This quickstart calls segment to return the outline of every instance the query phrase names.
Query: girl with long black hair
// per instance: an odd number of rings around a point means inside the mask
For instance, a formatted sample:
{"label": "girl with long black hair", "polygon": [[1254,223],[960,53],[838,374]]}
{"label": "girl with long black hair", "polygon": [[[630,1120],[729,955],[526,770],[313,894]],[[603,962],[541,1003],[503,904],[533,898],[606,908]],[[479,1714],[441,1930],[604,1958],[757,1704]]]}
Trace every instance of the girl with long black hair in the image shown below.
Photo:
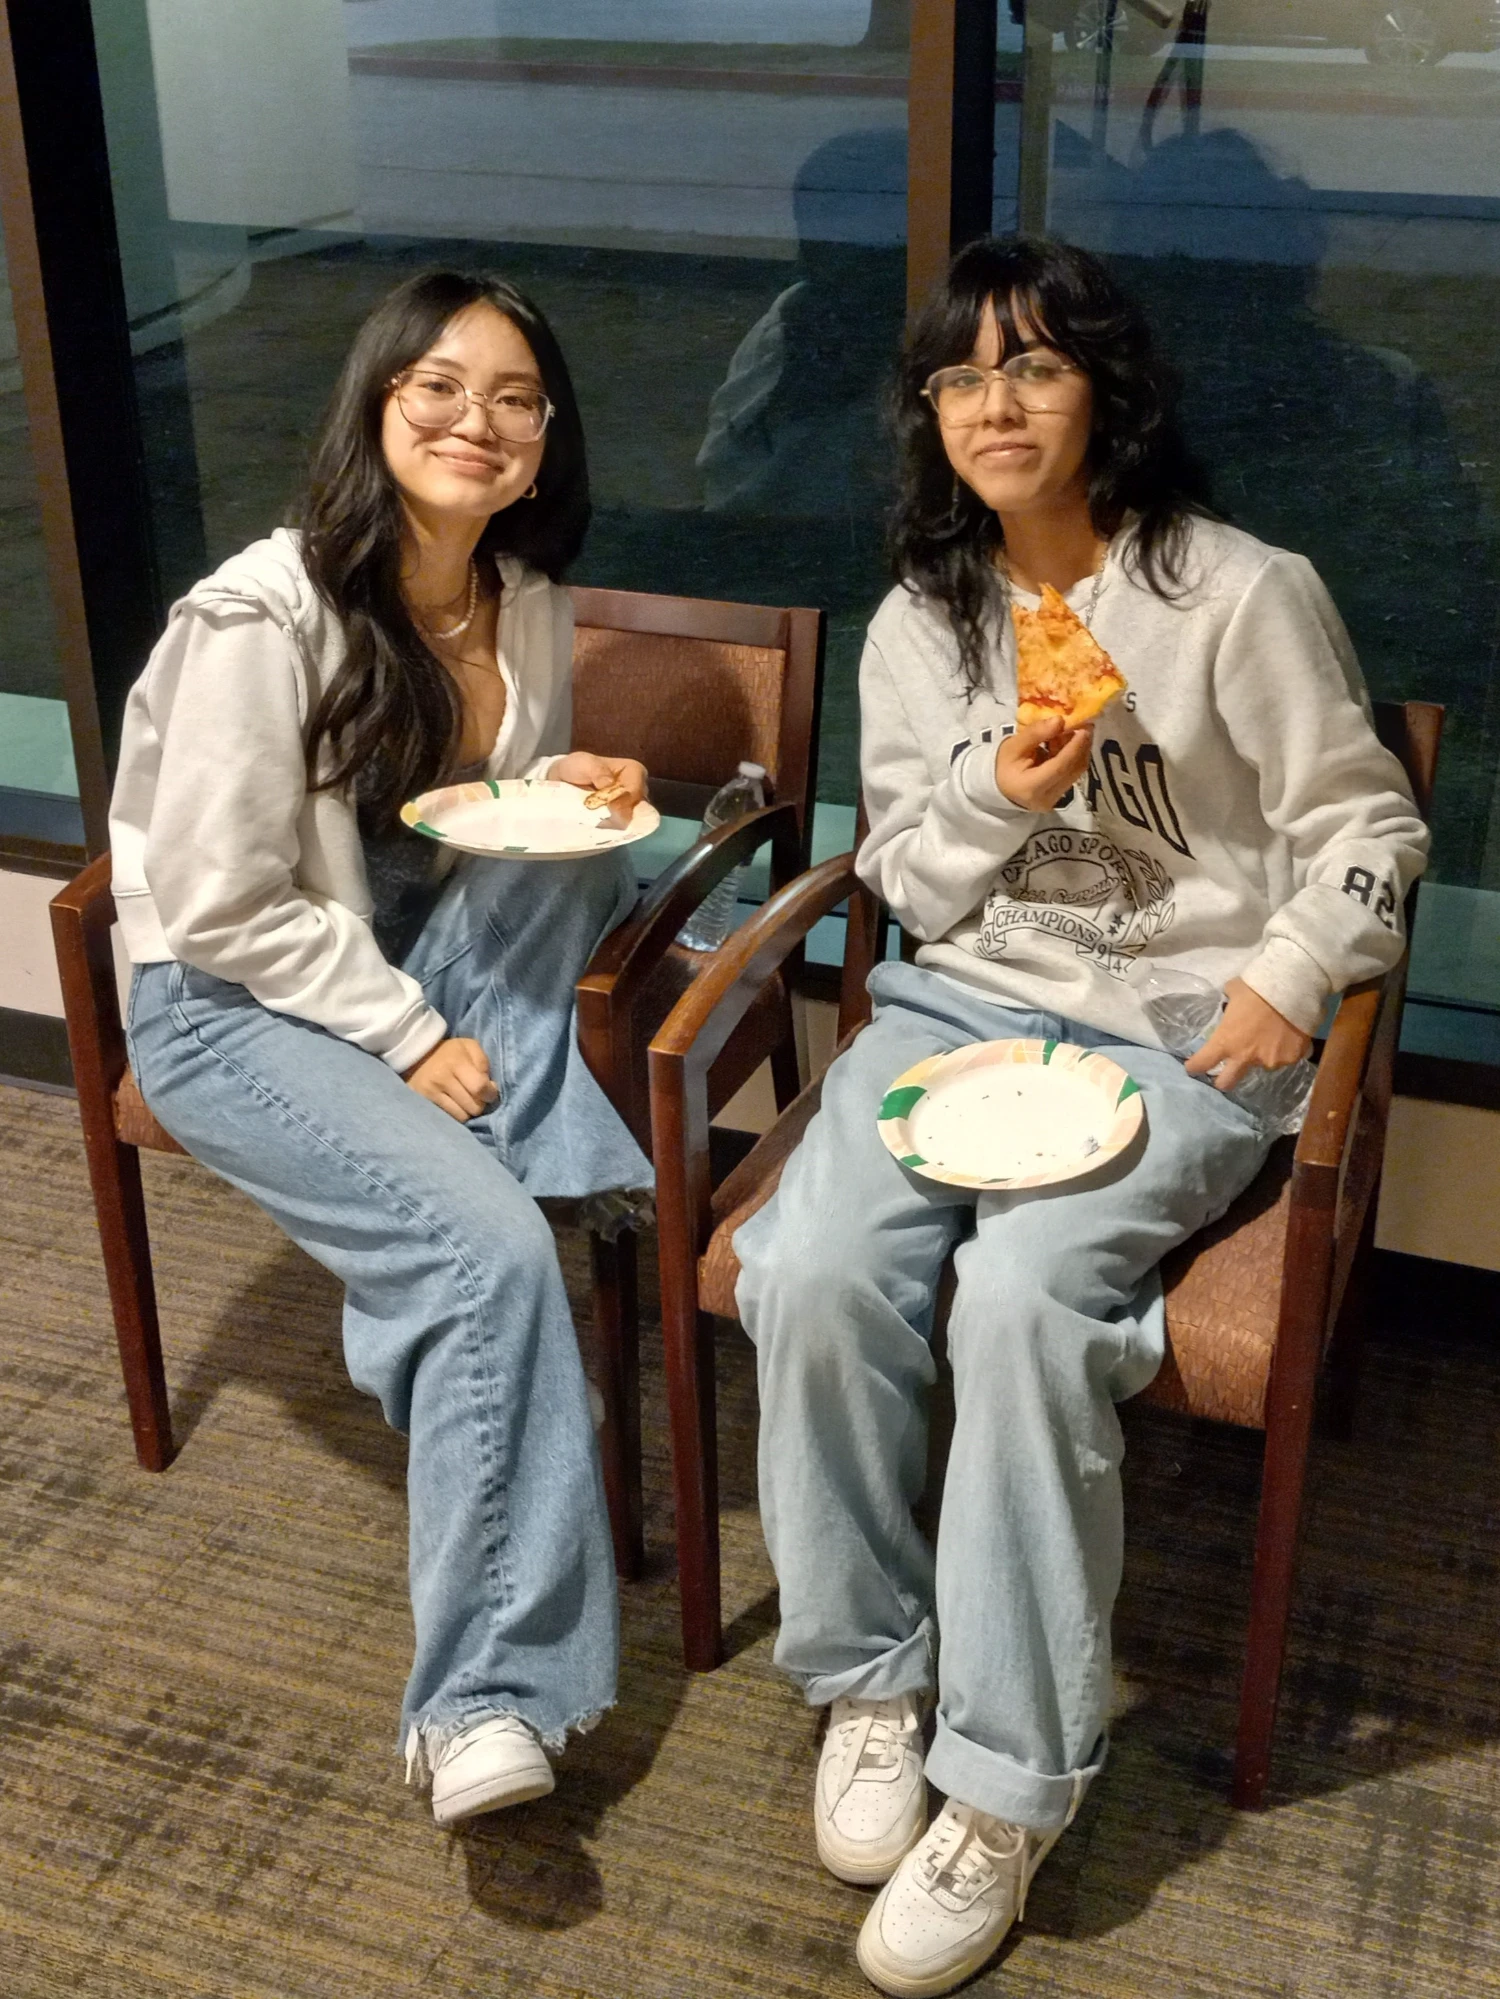
{"label": "girl with long black hair", "polygon": [[398,823],[403,800],[461,776],[544,776],[590,789],[617,787],[626,814],[645,790],[639,763],[570,749],[571,608],[561,580],[590,517],[583,433],[565,362],[542,313],[505,282],[439,270],[404,283],[370,317],[354,342],[317,445],[299,522],[236,555],[181,599],[128,702],[111,820],[115,902],[135,971],[127,1020],[131,1060],[148,1105],[187,1150],[249,1195],[345,1284],[344,1346],[351,1377],[409,1437],[410,1581],[416,1647],[401,1720],[409,1777],[430,1783],[439,1824],[550,1791],[552,1750],[613,1700],[617,1663],[616,1586],[587,1392],[551,1233],[533,1198],[648,1185],[649,1167],[576,1054],[572,988],[598,941],[629,909],[634,881],[618,851],[575,863],[457,860]]}
{"label": "girl with long black hair", "polygon": [[[966,247],[913,326],[896,395],[903,486],[892,537],[899,584],[873,618],[861,670],[863,788],[871,826],[857,865],[919,944],[915,964],[883,964],[871,978],[874,1019],[825,1077],[820,1109],[771,1202],[737,1233],[740,1311],[759,1352],[761,1511],[781,1590],[778,1660],[829,1715],[812,1806],[819,1857],[846,1881],[883,1885],[859,1935],[858,1960],[875,1985],[907,1999],[948,1991],[983,1965],[1023,1908],[1029,1881],[1102,1764],[1110,1689],[1110,1619],[1121,1567],[1120,1431],[1113,1404],[1145,1387],[1162,1360],[1164,1325],[1155,1265],[1177,1243],[1222,1212],[1262,1164],[1272,1133],[1233,1093],[1248,1074],[1299,1060],[1330,996],[1399,956],[1403,897],[1426,848],[1400,765],[1377,744],[1352,649],[1311,566],[1214,519],[1175,426],[1170,385],[1140,315],[1093,257],[1053,242],[1009,238]],[[1008,1036],[1105,1052],[1130,1076],[1146,1107],[1139,1141],[1101,1171],[1026,1191],[983,1193],[937,1181],[885,1149],[875,1127],[891,1082],[922,1059]],[[1017,723],[1014,605],[1035,608],[1045,584],[1060,592],[1125,673],[1130,692],[1089,727]],[[912,1518],[924,1477],[934,1295],[950,1251],[958,1280],[947,1332],[957,1410],[935,1550]],[[1186,1065],[1164,1050],[1142,1005],[1142,972],[1212,981],[1226,1000],[1217,1028]],[[924,1774],[948,1799],[929,1826]]]}

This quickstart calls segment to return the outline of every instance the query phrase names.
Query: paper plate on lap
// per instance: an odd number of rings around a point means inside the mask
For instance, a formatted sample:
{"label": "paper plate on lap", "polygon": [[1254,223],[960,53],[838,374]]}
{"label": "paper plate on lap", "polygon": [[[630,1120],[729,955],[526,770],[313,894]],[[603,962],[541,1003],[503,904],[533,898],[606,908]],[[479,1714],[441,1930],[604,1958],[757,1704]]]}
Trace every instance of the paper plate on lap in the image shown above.
{"label": "paper plate on lap", "polygon": [[575,785],[538,779],[486,779],[431,790],[403,806],[400,817],[412,829],[462,853],[492,858],[574,859],[624,846],[647,837],[660,826],[660,814],[648,801],[639,802],[628,825],[617,825],[607,807],[586,808],[587,792]]}
{"label": "paper plate on lap", "polygon": [[976,1044],[920,1062],[899,1076],[888,1089],[877,1116],[882,1141],[901,1164],[944,1184],[983,1189],[1022,1189],[1055,1183],[1096,1170],[1125,1150],[1140,1129],[1145,1111],[1137,1082],[1109,1057],[1074,1044],[1040,1039],[1007,1039]]}

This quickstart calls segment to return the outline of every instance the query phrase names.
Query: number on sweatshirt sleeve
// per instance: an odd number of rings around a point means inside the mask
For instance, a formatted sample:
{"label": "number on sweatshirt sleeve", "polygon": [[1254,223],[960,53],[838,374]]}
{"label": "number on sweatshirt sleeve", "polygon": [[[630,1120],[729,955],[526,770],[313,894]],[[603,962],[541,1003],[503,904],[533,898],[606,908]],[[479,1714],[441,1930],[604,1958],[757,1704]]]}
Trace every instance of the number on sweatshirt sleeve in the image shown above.
{"label": "number on sweatshirt sleeve", "polygon": [[[1353,866],[1347,869],[1342,885],[1343,892],[1367,907],[1373,906],[1373,913],[1386,929],[1395,929],[1396,900],[1393,885],[1388,878],[1379,878],[1369,869]],[[1377,887],[1380,892],[1376,899]]]}

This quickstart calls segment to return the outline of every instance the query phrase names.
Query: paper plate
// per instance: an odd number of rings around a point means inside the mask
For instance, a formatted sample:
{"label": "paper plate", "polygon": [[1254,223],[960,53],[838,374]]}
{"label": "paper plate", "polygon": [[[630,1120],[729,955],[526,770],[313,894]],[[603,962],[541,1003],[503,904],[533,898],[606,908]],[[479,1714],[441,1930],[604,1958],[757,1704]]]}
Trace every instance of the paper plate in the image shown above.
{"label": "paper plate", "polygon": [[878,1114],[880,1135],[896,1159],[930,1179],[962,1187],[1020,1189],[1053,1183],[1095,1170],[1124,1150],[1142,1125],[1143,1102],[1135,1079],[1106,1056],[1074,1044],[1040,1039],[1007,1039],[981,1043],[922,1061],[898,1077],[886,1093]]}
{"label": "paper plate", "polygon": [[429,791],[403,806],[400,817],[407,826],[456,850],[480,856],[537,859],[569,859],[617,848],[648,837],[660,825],[660,814],[648,801],[638,803],[627,826],[616,825],[608,808],[585,809],[586,792],[573,784],[536,779],[483,779]]}

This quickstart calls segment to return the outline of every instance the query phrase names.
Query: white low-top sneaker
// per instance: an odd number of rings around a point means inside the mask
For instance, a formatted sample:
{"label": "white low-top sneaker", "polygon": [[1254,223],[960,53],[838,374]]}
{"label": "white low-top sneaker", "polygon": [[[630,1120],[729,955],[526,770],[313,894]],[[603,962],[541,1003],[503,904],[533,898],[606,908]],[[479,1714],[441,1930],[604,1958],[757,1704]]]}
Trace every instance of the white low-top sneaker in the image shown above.
{"label": "white low-top sneaker", "polygon": [[1022,1917],[1031,1878],[1060,1833],[1036,1833],[981,1813],[976,1808],[950,1801],[877,1897],[860,1932],[857,1948],[858,1965],[875,1986],[898,1999],[927,1999],[944,1994],[978,1971],[997,1949],[1014,1921]]}
{"label": "white low-top sneaker", "polygon": [[542,1748],[526,1725],[513,1715],[489,1715],[452,1737],[437,1755],[432,1766],[432,1811],[438,1826],[448,1826],[474,1816],[549,1794],[555,1787],[554,1773]]}
{"label": "white low-top sneaker", "polygon": [[884,1883],[922,1834],[927,1816],[922,1734],[923,1704],[916,1695],[884,1700],[840,1699],[832,1703],[817,1772],[814,1806],[815,1835],[819,1859],[836,1876],[856,1886]]}

